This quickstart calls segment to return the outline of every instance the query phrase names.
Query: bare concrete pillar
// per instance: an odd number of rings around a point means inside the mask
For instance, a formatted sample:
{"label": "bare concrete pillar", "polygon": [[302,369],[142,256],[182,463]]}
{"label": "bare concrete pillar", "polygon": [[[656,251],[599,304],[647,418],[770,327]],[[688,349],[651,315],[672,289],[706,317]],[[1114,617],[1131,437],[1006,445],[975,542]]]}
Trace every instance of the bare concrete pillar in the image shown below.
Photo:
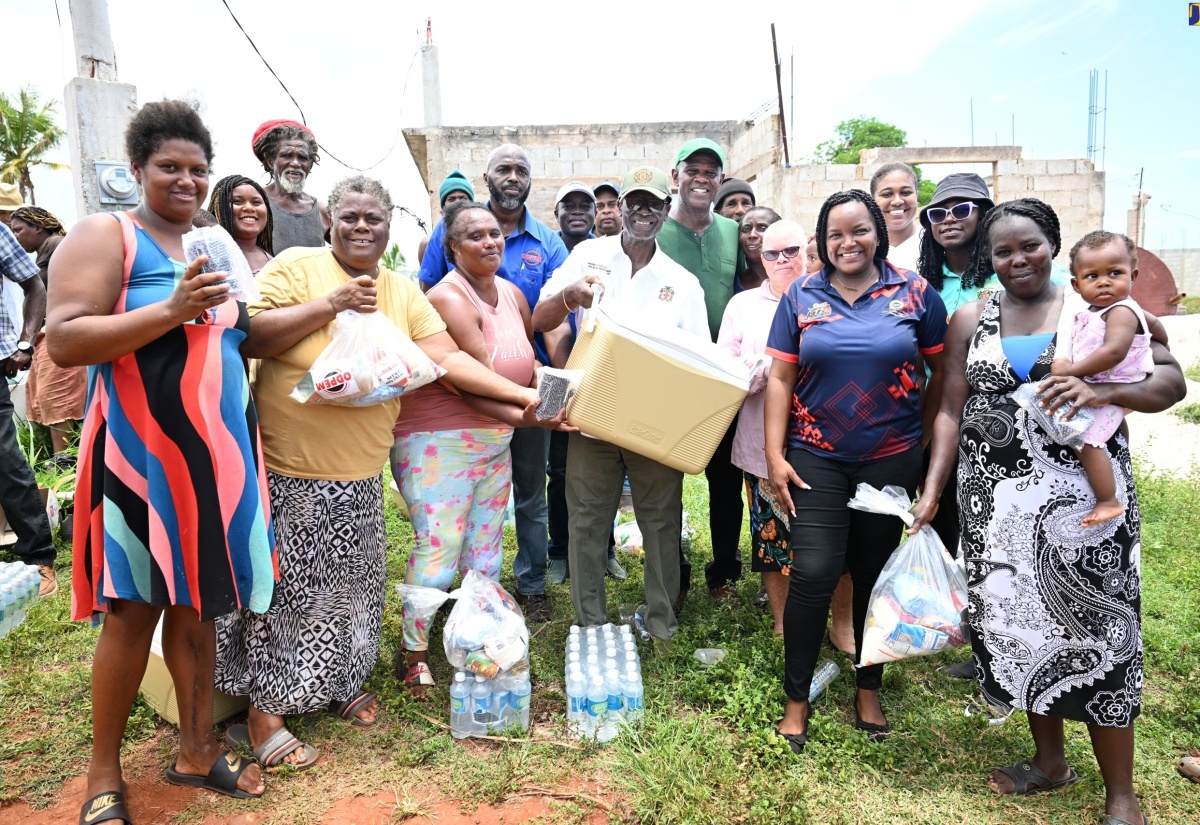
{"label": "bare concrete pillar", "polygon": [[1133,197],[1133,206],[1127,213],[1127,236],[1133,240],[1136,246],[1143,247],[1145,224],[1145,203],[1152,198],[1148,193],[1140,192]]}
{"label": "bare concrete pillar", "polygon": [[440,73],[437,47],[432,43],[431,21],[427,19],[427,27],[426,40],[421,47],[424,113],[424,126],[429,127],[442,126],[442,118],[440,92]]}
{"label": "bare concrete pillar", "polygon": [[106,0],[69,0],[79,76],[67,83],[64,94],[72,172],[76,190],[78,216],[120,208],[101,205],[95,162],[99,160],[124,161],[123,135],[137,108],[136,87],[117,82],[116,56],[111,37]]}

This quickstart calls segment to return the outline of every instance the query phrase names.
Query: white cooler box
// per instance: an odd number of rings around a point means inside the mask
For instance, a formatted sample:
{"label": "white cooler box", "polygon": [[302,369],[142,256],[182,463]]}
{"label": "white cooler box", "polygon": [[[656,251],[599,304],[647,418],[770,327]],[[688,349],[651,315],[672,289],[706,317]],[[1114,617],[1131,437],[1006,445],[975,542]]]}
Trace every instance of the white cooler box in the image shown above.
{"label": "white cooler box", "polygon": [[566,368],[584,370],[584,375],[568,409],[568,420],[585,434],[621,446],[688,474],[702,473],[748,393],[749,375],[744,364],[710,341],[676,328],[650,329],[639,319],[625,322],[613,317],[601,303],[582,324]]}
{"label": "white cooler box", "polygon": [[[162,655],[162,617],[159,621],[154,633],[146,671],[139,688],[143,697],[162,719],[178,728],[179,722],[179,713],[174,683]],[[238,697],[231,696],[214,689],[212,724],[216,724],[249,708],[249,698],[244,696]]]}

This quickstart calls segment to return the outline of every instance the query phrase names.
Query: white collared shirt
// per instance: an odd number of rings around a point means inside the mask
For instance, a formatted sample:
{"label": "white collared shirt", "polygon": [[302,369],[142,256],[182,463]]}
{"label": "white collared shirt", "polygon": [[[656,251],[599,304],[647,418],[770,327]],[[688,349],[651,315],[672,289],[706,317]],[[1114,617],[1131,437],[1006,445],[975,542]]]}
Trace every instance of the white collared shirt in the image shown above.
{"label": "white collared shirt", "polygon": [[[609,313],[618,318],[640,317],[646,324],[676,327],[710,341],[703,290],[697,278],[670,258],[656,243],[655,253],[649,263],[634,275],[631,261],[622,248],[620,235],[585,240],[575,247],[564,263],[545,284],[540,293],[539,302],[557,296],[561,291],[589,274],[599,275],[604,286],[603,305]],[[582,321],[582,307],[576,311],[576,329]]]}

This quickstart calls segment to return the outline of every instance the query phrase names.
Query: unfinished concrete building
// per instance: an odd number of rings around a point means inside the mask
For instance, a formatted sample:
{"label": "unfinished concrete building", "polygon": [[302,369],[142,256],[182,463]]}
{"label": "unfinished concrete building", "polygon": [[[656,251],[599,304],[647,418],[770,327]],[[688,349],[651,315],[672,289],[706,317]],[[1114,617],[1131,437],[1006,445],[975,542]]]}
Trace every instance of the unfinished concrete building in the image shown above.
{"label": "unfinished concrete building", "polygon": [[618,181],[631,168],[645,163],[669,170],[678,147],[693,137],[707,137],[727,148],[727,174],[752,182],[758,201],[812,230],[822,202],[832,193],[852,188],[868,189],[872,173],[885,163],[897,161],[921,165],[926,177],[940,178],[936,165],[987,164],[991,174],[984,174],[997,202],[1034,195],[1052,205],[1060,217],[1064,247],[1058,258],[1062,263],[1072,243],[1087,232],[1104,226],[1104,175],[1087,159],[1032,160],[1023,158],[1018,146],[881,148],[862,151],[859,164],[826,165],[795,163],[784,166],[777,115],[753,122],[715,121],[582,125],[459,127],[434,126],[403,131],[429,194],[432,214],[438,216],[437,188],[447,173],[458,167],[484,199],[483,175],[488,153],[503,143],[516,143],[529,151],[534,187],[527,205],[539,219],[554,227],[553,198],[561,184],[577,179],[593,185],[606,178]]}

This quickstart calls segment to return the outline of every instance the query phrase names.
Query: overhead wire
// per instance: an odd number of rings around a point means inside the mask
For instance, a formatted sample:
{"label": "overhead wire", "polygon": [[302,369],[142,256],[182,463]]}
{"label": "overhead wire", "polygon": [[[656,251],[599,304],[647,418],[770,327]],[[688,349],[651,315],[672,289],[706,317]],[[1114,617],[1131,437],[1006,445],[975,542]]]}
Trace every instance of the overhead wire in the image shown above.
{"label": "overhead wire", "polygon": [[[317,140],[318,145],[325,155],[351,171],[366,172],[379,166],[386,161],[394,150],[402,130],[400,120],[403,110],[404,98],[419,49],[418,47],[414,52],[406,73],[400,99],[400,108],[397,113],[397,125],[391,146],[381,159],[366,167],[357,167],[342,160],[330,151],[328,147]],[[272,67],[238,19],[229,5],[228,0],[221,0],[222,4],[264,65],[287,94],[299,112],[301,121],[307,126],[307,120],[302,108],[296,98]],[[417,222],[424,228],[424,223],[417,217]],[[412,215],[407,209],[400,207],[402,211]]]}

